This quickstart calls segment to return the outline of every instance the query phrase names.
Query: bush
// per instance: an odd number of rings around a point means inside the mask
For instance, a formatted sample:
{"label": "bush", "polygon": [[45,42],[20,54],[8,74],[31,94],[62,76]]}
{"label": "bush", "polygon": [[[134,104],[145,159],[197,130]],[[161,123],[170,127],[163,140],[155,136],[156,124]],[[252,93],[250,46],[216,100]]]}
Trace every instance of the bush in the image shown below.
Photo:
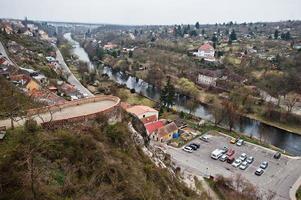
{"label": "bush", "polygon": [[38,129],[38,125],[36,121],[32,119],[28,119],[30,120],[26,120],[24,127],[25,127],[25,131],[32,133],[36,132]]}

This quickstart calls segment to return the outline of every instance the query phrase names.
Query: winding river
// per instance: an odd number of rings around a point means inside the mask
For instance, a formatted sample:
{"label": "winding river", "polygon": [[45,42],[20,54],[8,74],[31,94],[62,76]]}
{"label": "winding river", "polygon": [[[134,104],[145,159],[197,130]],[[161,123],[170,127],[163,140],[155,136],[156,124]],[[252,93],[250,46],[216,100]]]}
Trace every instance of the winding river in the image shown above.
{"label": "winding river", "polygon": [[[246,117],[241,117],[241,120],[235,124],[234,129],[246,135],[258,138],[260,138],[265,142],[273,145],[284,150],[293,155],[301,156],[301,135],[296,134],[280,129]],[[127,88],[131,89],[135,89],[136,92],[141,94],[151,99],[155,100],[159,100],[160,94],[159,90],[156,89],[146,82],[142,80],[132,76],[130,76],[120,71],[114,73],[110,67],[104,67],[101,72],[108,75],[111,79],[120,84],[126,85]],[[70,33],[64,35],[67,40],[73,45],[73,53],[79,57],[79,59],[89,63],[90,69],[94,68],[93,64],[91,63],[87,54],[77,41],[73,40]],[[213,117],[208,107],[200,104],[193,114],[194,115],[201,118],[212,121]],[[179,111],[189,112],[187,108],[185,108],[185,98],[178,96],[175,103],[175,109]]]}

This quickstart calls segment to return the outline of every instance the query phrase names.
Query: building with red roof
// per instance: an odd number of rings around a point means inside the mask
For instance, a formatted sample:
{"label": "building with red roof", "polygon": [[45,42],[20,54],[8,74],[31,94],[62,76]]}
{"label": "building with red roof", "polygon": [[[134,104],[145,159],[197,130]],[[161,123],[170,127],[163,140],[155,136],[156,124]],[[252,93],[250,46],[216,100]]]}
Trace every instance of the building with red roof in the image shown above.
{"label": "building with red roof", "polygon": [[163,127],[164,127],[164,125],[163,121],[156,121],[154,122],[153,122],[146,124],[145,125],[146,130],[148,135],[150,136],[154,133],[159,129]]}
{"label": "building with red roof", "polygon": [[215,61],[214,54],[215,56],[215,51],[213,47],[208,43],[207,43],[203,44],[203,45],[199,47],[198,52],[195,52],[194,55],[201,58],[204,58],[204,60],[209,61]]}

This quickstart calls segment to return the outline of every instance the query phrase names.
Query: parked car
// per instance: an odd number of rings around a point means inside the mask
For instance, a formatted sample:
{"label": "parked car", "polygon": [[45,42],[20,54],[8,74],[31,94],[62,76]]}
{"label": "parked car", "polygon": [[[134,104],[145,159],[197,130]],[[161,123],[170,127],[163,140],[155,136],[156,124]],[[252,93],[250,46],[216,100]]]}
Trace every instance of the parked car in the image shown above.
{"label": "parked car", "polygon": [[246,153],[242,153],[239,158],[241,161],[245,161],[247,158],[247,157]]}
{"label": "parked car", "polygon": [[220,161],[225,162],[227,159],[228,158],[226,154],[223,154],[219,159]]}
{"label": "parked car", "polygon": [[234,144],[238,141],[237,140],[236,138],[232,138],[230,141],[230,143]]}
{"label": "parked car", "polygon": [[260,168],[265,169],[268,167],[268,162],[267,161],[263,161],[260,166]]}
{"label": "parked car", "polygon": [[281,153],[280,152],[276,152],[273,157],[276,159],[280,159],[281,155]]}
{"label": "parked car", "polygon": [[238,146],[242,146],[244,144],[244,140],[240,139],[236,142],[237,147]]}
{"label": "parked car", "polygon": [[193,145],[197,147],[198,148],[200,148],[200,144],[196,143],[190,143]]}
{"label": "parked car", "polygon": [[205,142],[209,142],[209,137],[206,135],[204,135],[199,138],[199,139]]}
{"label": "parked car", "polygon": [[197,150],[199,148],[197,146],[193,144],[192,144],[187,145],[193,149],[193,150]]}
{"label": "parked car", "polygon": [[215,149],[211,154],[211,158],[215,159],[216,160],[220,158],[223,154],[223,150],[219,149]]}
{"label": "parked car", "polygon": [[227,153],[228,149],[228,147],[224,146],[222,149],[224,154]]}
{"label": "parked car", "polygon": [[239,167],[241,170],[245,170],[249,165],[246,160],[245,162],[244,160],[244,163],[243,161]]}
{"label": "parked car", "polygon": [[233,155],[227,158],[227,163],[232,164],[234,162],[235,158]]}
{"label": "parked car", "polygon": [[232,166],[237,167],[235,168],[239,167],[240,164],[241,166],[242,161],[240,159],[236,159],[232,164]]}
{"label": "parked car", "polygon": [[260,176],[264,173],[264,170],[262,168],[258,168],[255,172],[255,175]]}
{"label": "parked car", "polygon": [[229,158],[231,156],[234,155],[235,151],[236,150],[230,149],[229,149],[226,154]]}
{"label": "parked car", "polygon": [[248,164],[251,164],[254,160],[255,159],[251,156],[249,157],[248,157],[246,161],[247,161]]}
{"label": "parked car", "polygon": [[185,151],[189,153],[192,153],[193,151],[193,149],[191,147],[187,146],[186,146],[182,149]]}

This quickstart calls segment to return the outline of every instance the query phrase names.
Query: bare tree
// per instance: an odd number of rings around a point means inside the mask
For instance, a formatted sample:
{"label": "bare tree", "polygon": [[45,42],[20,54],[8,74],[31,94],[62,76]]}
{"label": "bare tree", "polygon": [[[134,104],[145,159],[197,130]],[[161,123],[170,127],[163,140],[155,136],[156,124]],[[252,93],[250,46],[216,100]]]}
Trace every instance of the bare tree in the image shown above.
{"label": "bare tree", "polygon": [[289,112],[290,113],[297,102],[300,101],[300,98],[298,94],[290,93],[289,93],[285,99],[284,104],[285,104],[287,108],[287,112]]}

